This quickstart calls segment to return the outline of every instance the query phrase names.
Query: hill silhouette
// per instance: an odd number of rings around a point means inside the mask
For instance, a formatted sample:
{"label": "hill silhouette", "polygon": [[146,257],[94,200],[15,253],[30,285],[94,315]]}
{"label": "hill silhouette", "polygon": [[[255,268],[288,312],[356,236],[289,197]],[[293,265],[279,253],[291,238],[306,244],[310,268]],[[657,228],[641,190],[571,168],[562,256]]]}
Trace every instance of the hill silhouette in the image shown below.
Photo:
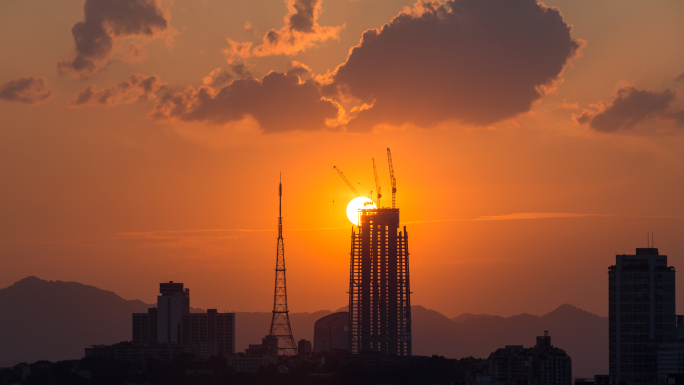
{"label": "hill silhouette", "polygon": [[8,366],[21,362],[33,362],[40,359],[46,359],[51,361],[83,357],[85,347],[94,344],[112,344],[131,337],[131,313],[136,312],[146,312],[149,306],[138,300],[125,300],[112,292],[74,282],[46,281],[32,276],[23,279],[0,291],[0,366]]}
{"label": "hill silhouette", "polygon": [[413,353],[419,355],[437,354],[452,358],[459,358],[468,356],[485,357],[498,348],[508,345],[522,345],[526,347],[533,346],[538,336],[548,329],[553,346],[564,349],[572,359],[574,377],[591,377],[596,374],[606,374],[608,370],[608,319],[585,311],[568,304],[564,304],[548,314],[541,316],[524,314],[508,317],[493,316],[465,317],[458,320],[450,319],[435,311],[419,306],[412,306],[413,330]]}
{"label": "hill silhouette", "polygon": [[[112,292],[74,282],[48,281],[29,276],[0,291],[0,367],[44,359],[52,361],[82,358],[85,347],[95,344],[110,344],[131,339],[131,313],[146,312],[151,305],[138,300],[125,300]],[[534,346],[535,337],[549,330],[553,345],[564,349],[573,358],[573,376],[590,376],[607,373],[608,349],[608,320],[570,305],[563,305],[544,316],[525,314],[509,317],[465,314],[451,319],[436,311],[419,306],[412,306],[413,355],[442,355],[449,358],[474,357],[486,357],[492,352],[505,345]],[[271,312],[237,312],[236,317],[236,351],[242,351],[251,343],[259,343],[270,329]],[[332,312],[328,310],[309,313],[289,313],[295,339],[313,339],[313,326],[316,320]]]}

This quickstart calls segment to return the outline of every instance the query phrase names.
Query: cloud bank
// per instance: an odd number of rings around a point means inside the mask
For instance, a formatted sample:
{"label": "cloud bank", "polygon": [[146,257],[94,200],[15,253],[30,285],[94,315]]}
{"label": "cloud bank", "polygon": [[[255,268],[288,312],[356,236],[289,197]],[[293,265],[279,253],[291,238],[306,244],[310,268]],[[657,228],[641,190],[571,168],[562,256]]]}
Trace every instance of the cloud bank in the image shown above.
{"label": "cloud bank", "polygon": [[147,76],[140,74],[132,74],[128,79],[114,86],[99,90],[95,90],[91,84],[79,93],[79,95],[69,104],[72,106],[90,106],[94,105],[107,106],[115,106],[121,104],[133,103],[139,100],[146,100],[154,97],[158,91],[165,88],[165,84],[161,82],[160,78],[156,75]]}
{"label": "cloud bank", "polygon": [[676,94],[668,89],[661,92],[655,91],[641,90],[631,86],[621,88],[616,92],[615,99],[611,102],[601,102],[597,105],[598,110],[585,109],[581,114],[572,116],[578,124],[588,124],[590,128],[602,132],[613,132],[632,129],[639,124],[656,119],[670,121],[678,128],[684,127],[684,109],[676,109],[673,105]]}
{"label": "cloud bank", "polygon": [[[131,37],[155,38],[160,37],[169,29],[169,18],[166,12],[161,8],[159,0],[85,0],[84,7],[84,20],[78,22],[72,27],[71,32],[75,41],[75,52],[67,59],[58,61],[58,69],[62,72],[70,72],[81,77],[86,77],[98,71],[109,61],[116,39]],[[142,54],[138,46],[132,45],[128,50],[138,59]]]}
{"label": "cloud bank", "polygon": [[[265,132],[296,130],[315,130],[346,126],[348,131],[369,131],[378,125],[388,124],[398,126],[406,124],[428,127],[447,121],[459,121],[467,124],[487,125],[528,112],[532,105],[558,84],[563,70],[570,60],[577,55],[583,43],[572,38],[570,25],[564,22],[558,9],[547,7],[535,0],[449,0],[444,3],[434,0],[423,0],[405,10],[380,29],[367,30],[358,45],[351,50],[345,63],[323,76],[314,76],[306,65],[294,61],[286,73],[272,72],[261,80],[250,76],[236,76],[232,79],[218,71],[205,78],[205,84],[213,87],[188,88],[183,92],[163,98],[153,113],[156,118],[175,118],[191,121],[204,121],[221,124],[253,115]],[[291,11],[281,32],[311,34],[317,31],[316,17],[320,1],[290,1]],[[234,41],[238,56],[251,55],[257,51]],[[223,79],[219,83],[231,82],[218,89],[214,79]],[[281,38],[273,38],[274,48],[282,43]],[[289,37],[283,41],[298,41]]]}
{"label": "cloud bank", "polygon": [[[278,30],[273,29],[268,31],[264,36],[261,44],[253,48],[251,42],[238,42],[231,39],[227,39],[231,47],[223,51],[230,63],[238,59],[244,59],[253,56],[292,55],[312,47],[329,39],[336,39],[342,26],[332,27],[319,25],[317,20],[322,12],[322,0],[286,0],[288,12],[284,19],[284,26]],[[249,31],[254,31],[249,23]]]}
{"label": "cloud bank", "polygon": [[10,102],[25,104],[38,104],[43,102],[52,96],[52,91],[47,85],[45,79],[37,77],[31,77],[25,78],[21,78],[13,79],[1,85],[0,86],[0,100]]}
{"label": "cloud bank", "polygon": [[152,117],[156,120],[174,118],[186,121],[203,121],[218,124],[238,121],[252,115],[265,133],[301,130],[319,130],[327,128],[326,121],[337,120],[338,108],[334,102],[321,97],[319,86],[314,80],[301,81],[298,75],[272,72],[260,79],[251,75],[235,80],[217,90],[211,87],[203,86],[196,90],[190,87],[179,93],[170,93],[160,98],[152,113]]}
{"label": "cloud bank", "polygon": [[477,125],[488,125],[529,111],[532,105],[557,83],[566,64],[576,55],[582,44],[571,37],[571,26],[565,23],[558,9],[547,7],[535,0],[449,0],[443,4],[435,0],[422,0],[400,14],[379,30],[372,29],[365,32],[359,45],[352,49],[345,63],[339,66],[332,75],[327,90],[367,104],[371,108],[362,108],[349,123],[350,130],[368,130],[376,125],[386,123],[397,125],[410,123],[421,126],[431,126],[443,121],[454,120]]}

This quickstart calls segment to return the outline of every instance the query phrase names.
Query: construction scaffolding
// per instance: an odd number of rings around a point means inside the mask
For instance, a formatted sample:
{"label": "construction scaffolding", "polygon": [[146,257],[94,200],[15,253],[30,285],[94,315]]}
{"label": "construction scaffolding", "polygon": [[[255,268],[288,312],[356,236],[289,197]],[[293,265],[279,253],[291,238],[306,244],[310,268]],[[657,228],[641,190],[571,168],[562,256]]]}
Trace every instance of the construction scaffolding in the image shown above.
{"label": "construction scaffolding", "polygon": [[393,208],[359,209],[359,227],[352,228],[351,245],[349,304],[350,327],[349,344],[352,354],[358,354],[375,352],[391,356],[411,356],[411,321],[408,234],[405,226],[403,233],[399,230],[399,209]]}

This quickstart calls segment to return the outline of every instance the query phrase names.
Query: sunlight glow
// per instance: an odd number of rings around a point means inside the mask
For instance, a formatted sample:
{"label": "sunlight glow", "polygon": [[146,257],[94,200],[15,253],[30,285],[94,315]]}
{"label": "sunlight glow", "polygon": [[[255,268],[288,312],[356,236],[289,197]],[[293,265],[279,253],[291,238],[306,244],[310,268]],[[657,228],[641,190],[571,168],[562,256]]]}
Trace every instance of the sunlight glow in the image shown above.
{"label": "sunlight glow", "polygon": [[359,215],[358,210],[361,209],[373,209],[377,208],[375,203],[370,199],[366,197],[357,197],[350,201],[347,207],[346,211],[348,218],[353,224],[358,226],[358,219]]}

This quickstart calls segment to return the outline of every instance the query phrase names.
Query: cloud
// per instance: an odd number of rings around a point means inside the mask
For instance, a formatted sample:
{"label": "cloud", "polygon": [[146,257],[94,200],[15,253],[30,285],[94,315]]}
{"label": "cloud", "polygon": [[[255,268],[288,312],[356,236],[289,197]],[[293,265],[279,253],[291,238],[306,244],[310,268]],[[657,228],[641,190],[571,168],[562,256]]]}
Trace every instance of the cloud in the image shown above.
{"label": "cloud", "polygon": [[160,98],[151,115],[155,119],[179,119],[183,121],[200,121],[221,124],[241,120],[250,115],[257,121],[264,132],[281,132],[299,130],[319,130],[328,128],[328,123],[337,119],[338,107],[335,102],[322,98],[318,84],[312,80],[303,81],[295,74],[271,72],[260,80],[251,75],[235,80],[219,89],[203,86],[196,90],[190,86],[182,92],[168,94]]}
{"label": "cloud", "polygon": [[38,104],[43,102],[52,96],[52,91],[47,85],[45,79],[37,77],[29,77],[27,78],[21,78],[13,79],[1,85],[0,86],[0,100],[11,102],[26,104]]}
{"label": "cloud", "polygon": [[[67,59],[58,61],[58,67],[61,72],[71,72],[82,77],[86,77],[100,70],[109,60],[113,50],[116,39],[131,37],[155,38],[160,37],[169,30],[169,15],[160,7],[160,0],[84,0],[84,20],[78,22],[72,27],[71,32],[75,41],[75,52]],[[133,54],[133,61],[145,56],[139,45],[134,44],[128,47],[129,53]]]}
{"label": "cloud", "polygon": [[249,21],[246,21],[244,24],[244,30],[248,32],[253,35],[253,36],[258,37],[259,35],[258,31],[255,29]]}
{"label": "cloud", "polygon": [[604,132],[612,132],[632,129],[637,125],[653,119],[660,119],[673,120],[676,127],[684,127],[684,109],[674,110],[672,104],[675,99],[676,94],[668,89],[661,92],[656,91],[640,90],[631,86],[618,89],[612,102],[600,102],[597,106],[597,110],[585,109],[580,115],[573,115],[573,119],[580,124],[588,124],[593,130]]}
{"label": "cloud", "polygon": [[506,220],[529,219],[541,219],[564,218],[572,218],[583,217],[598,216],[595,214],[567,213],[511,213],[513,214],[490,216],[483,216],[478,218],[477,220],[487,221],[496,220]]}
{"label": "cloud", "polygon": [[231,65],[229,70],[222,70],[220,67],[210,72],[207,76],[203,78],[203,84],[208,86],[219,87],[225,84],[230,83],[233,79],[237,78],[241,78],[253,74],[246,68],[244,64],[234,64],[236,65]]}
{"label": "cloud", "polygon": [[128,79],[114,86],[99,90],[94,90],[93,86],[89,85],[83,90],[79,94],[70,104],[72,106],[89,106],[87,105],[113,106],[135,102],[139,100],[146,100],[155,97],[157,92],[165,88],[165,85],[157,75],[152,75],[148,76],[140,74],[132,74]]}
{"label": "cloud", "polygon": [[346,61],[328,76],[327,92],[356,100],[370,107],[360,108],[348,125],[351,130],[368,130],[377,125],[387,123],[397,125],[408,123],[423,126],[431,126],[443,121],[454,120],[469,124],[488,125],[529,111],[531,106],[558,83],[565,66],[578,52],[583,43],[571,38],[571,26],[565,23],[558,9],[548,7],[534,0],[449,0],[443,4],[435,0],[423,0],[416,3],[412,9],[406,9],[379,30],[371,29],[364,32],[360,44],[352,49]]}
{"label": "cloud", "polygon": [[[332,27],[319,25],[317,21],[322,11],[322,0],[286,0],[288,12],[284,19],[284,26],[278,30],[271,29],[263,36],[261,44],[253,48],[251,42],[241,43],[227,38],[230,48],[223,50],[229,63],[239,59],[245,59],[252,56],[293,55],[312,47],[329,39],[337,39],[342,26]],[[251,24],[246,23],[245,28],[251,33],[256,33]]]}
{"label": "cloud", "polygon": [[304,76],[311,76],[313,73],[312,69],[305,64],[297,61],[291,61],[289,64],[289,68],[287,72],[287,74],[294,74],[300,77],[300,78]]}
{"label": "cloud", "polygon": [[210,74],[203,78],[203,84],[209,86],[220,86],[224,84],[228,83],[234,78],[233,75],[226,70],[222,70],[221,68],[217,68],[209,73]]}

